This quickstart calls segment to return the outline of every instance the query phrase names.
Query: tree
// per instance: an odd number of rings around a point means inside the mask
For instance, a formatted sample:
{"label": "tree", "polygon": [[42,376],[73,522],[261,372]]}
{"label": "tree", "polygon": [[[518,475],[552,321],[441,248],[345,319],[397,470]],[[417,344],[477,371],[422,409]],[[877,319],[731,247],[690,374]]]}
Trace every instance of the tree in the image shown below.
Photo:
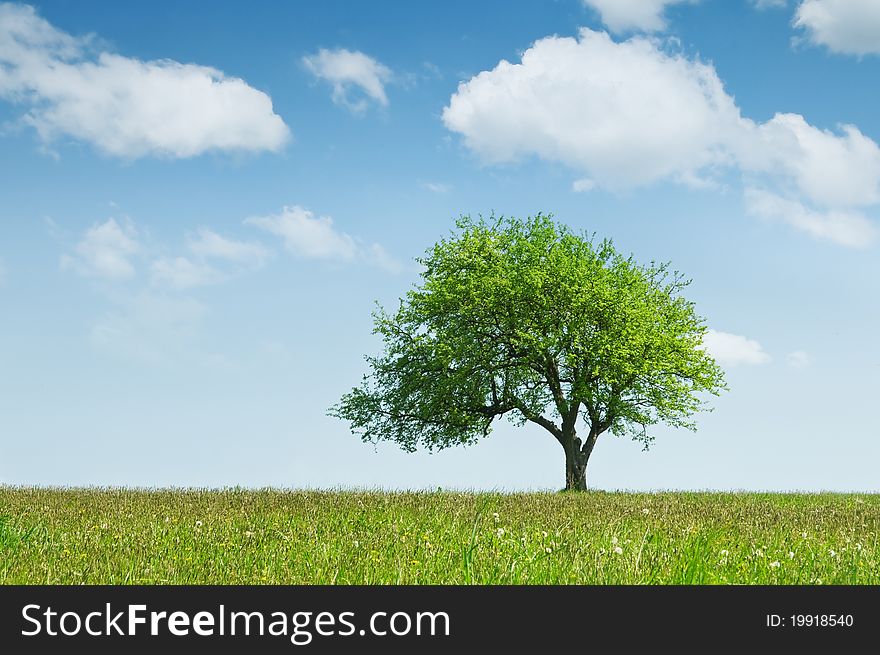
{"label": "tree", "polygon": [[[505,415],[519,426],[532,422],[550,433],[565,451],[566,490],[586,489],[586,466],[599,436],[605,432],[633,437],[648,447],[653,439],[647,428],[659,423],[695,430],[691,416],[706,405],[700,394],[717,394],[726,387],[721,369],[701,346],[706,324],[680,292],[690,283],[666,264],[640,265],[616,252],[611,241],[576,234],[542,214],[526,219],[457,220],[457,232],[435,244],[418,262],[423,266],[421,283],[408,292],[392,316],[379,307],[374,314],[374,331],[384,339],[384,353],[366,358],[372,372],[329,411],[331,415],[348,421],[365,442],[391,441],[411,452],[420,445],[432,450],[473,443],[489,434],[494,420]],[[578,436],[578,424],[583,422],[585,439]]]}

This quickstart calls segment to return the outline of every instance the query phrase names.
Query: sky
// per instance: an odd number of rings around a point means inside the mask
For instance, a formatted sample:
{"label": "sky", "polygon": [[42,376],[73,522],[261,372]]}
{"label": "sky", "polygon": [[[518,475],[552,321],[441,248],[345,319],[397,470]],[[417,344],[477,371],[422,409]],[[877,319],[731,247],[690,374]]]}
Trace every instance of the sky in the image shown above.
{"label": "sky", "polygon": [[612,238],[618,249],[643,261],[667,261],[693,281],[687,292],[710,327],[705,344],[725,370],[730,389],[697,418],[697,432],[658,427],[652,448],[603,434],[587,469],[589,486],[601,489],[879,490],[880,419],[874,405],[880,385],[880,89],[880,5],[874,0],[572,0],[529,2],[448,0],[434,3],[363,2],[277,3],[78,2],[0,3],[0,484],[43,485],[531,490],[563,487],[564,453],[544,430],[501,423],[476,446],[426,454],[363,443],[326,410],[368,372],[363,358],[382,346],[371,332],[374,304],[390,307],[420,278],[416,257],[451,230],[459,214],[525,216],[545,211],[576,230]]}

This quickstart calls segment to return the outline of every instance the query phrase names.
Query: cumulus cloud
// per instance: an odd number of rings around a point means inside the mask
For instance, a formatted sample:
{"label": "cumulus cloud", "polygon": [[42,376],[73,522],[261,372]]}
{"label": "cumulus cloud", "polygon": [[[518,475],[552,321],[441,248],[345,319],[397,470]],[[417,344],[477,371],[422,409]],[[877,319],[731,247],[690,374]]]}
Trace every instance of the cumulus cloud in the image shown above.
{"label": "cumulus cloud", "polygon": [[721,366],[756,365],[768,363],[771,359],[759,342],[739,335],[709,329],[703,339],[703,347]]}
{"label": "cumulus cloud", "polygon": [[154,285],[164,285],[179,289],[184,289],[215,284],[226,280],[236,273],[261,267],[272,254],[263,244],[235,240],[223,236],[203,226],[189,239],[188,246],[191,256],[161,257],[153,261],[151,268],[151,280]]}
{"label": "cumulus cloud", "polygon": [[312,212],[298,206],[283,207],[281,214],[247,218],[244,223],[260,228],[281,238],[287,250],[304,258],[319,259],[333,259],[350,260],[354,258],[357,252],[357,246],[354,238],[334,227],[332,218],[315,216]]}
{"label": "cumulus cloud", "polygon": [[335,50],[321,49],[316,54],[304,56],[302,61],[307,70],[317,78],[329,82],[332,86],[332,100],[356,113],[363,112],[368,106],[370,100],[384,107],[389,105],[385,90],[385,84],[389,82],[392,76],[391,70],[376,60],[361,52],[340,48]]}
{"label": "cumulus cloud", "polygon": [[195,237],[190,239],[189,250],[195,255],[202,258],[214,258],[250,266],[261,266],[271,255],[270,251],[260,243],[239,241],[222,236],[207,228],[200,228]]}
{"label": "cumulus cloud", "polygon": [[402,269],[400,264],[389,255],[382,245],[375,243],[365,247],[358,239],[336,228],[332,218],[316,216],[314,213],[299,206],[285,206],[279,214],[245,219],[245,223],[262,229],[281,238],[286,250],[302,258],[348,261],[359,259],[394,273]]}
{"label": "cumulus cloud", "polygon": [[136,230],[130,221],[117,222],[113,217],[102,223],[95,223],[75,246],[73,255],[62,255],[61,266],[63,270],[73,270],[81,275],[107,279],[124,279],[132,277],[136,271],[130,259],[140,250]]}
{"label": "cumulus cloud", "polygon": [[880,3],[875,0],[803,0],[796,10],[794,26],[804,30],[809,41],[816,45],[822,45],[835,52],[855,55],[880,54]]}
{"label": "cumulus cloud", "polygon": [[666,7],[679,4],[698,2],[700,0],[583,0],[584,4],[598,12],[603,23],[616,33],[633,30],[646,31],[658,31],[664,29],[666,25],[663,15]]}
{"label": "cumulus cloud", "polygon": [[89,38],[74,37],[52,26],[30,6],[5,3],[0,4],[0,97],[29,108],[23,118],[48,143],[63,135],[92,144],[107,154],[127,158],[147,156],[190,157],[210,151],[277,151],[289,140],[289,128],[273,110],[271,98],[243,81],[210,67],[167,60],[143,61],[104,51],[95,53]]}
{"label": "cumulus cloud", "polygon": [[811,126],[802,116],[795,114],[779,114],[755,128],[750,123],[731,147],[743,168],[773,174],[791,182],[799,193],[812,201],[828,207],[845,207],[870,205],[880,202],[880,148],[877,143],[863,134],[854,125],[842,125],[838,134]]}
{"label": "cumulus cloud", "polygon": [[781,197],[762,189],[746,188],[745,193],[745,203],[747,211],[753,215],[768,219],[780,220],[817,238],[829,240],[845,246],[863,248],[872,245],[876,239],[877,229],[871,221],[858,212],[837,210],[819,211],[809,208],[797,201]]}
{"label": "cumulus cloud", "polygon": [[504,62],[461,83],[441,115],[446,128],[461,135],[466,146],[487,164],[517,161],[532,156],[568,165],[578,174],[572,190],[584,192],[598,187],[618,190],[667,180],[700,188],[714,188],[724,172],[739,171],[751,187],[764,188],[806,206],[816,206],[810,219],[796,218],[787,210],[787,224],[846,245],[855,245],[851,239],[840,236],[841,229],[852,230],[862,223],[858,209],[880,204],[880,146],[852,125],[842,125],[835,131],[817,128],[798,114],[780,113],[762,124],[743,116],[733,97],[727,93],[713,66],[669,49],[657,40],[639,36],[617,42],[605,33],[582,28],[577,38],[553,36],[538,40],[522,54],[521,63]]}
{"label": "cumulus cloud", "polygon": [[501,61],[496,67],[460,84],[441,117],[447,128],[462,135],[467,146],[489,163],[511,161],[530,155],[563,162],[583,172],[599,186],[617,188],[643,184],[697,170],[723,159],[725,145],[741,123],[740,113],[711,66],[663,51],[654,41],[640,37],[617,43],[605,33],[583,28],[577,38],[553,36],[539,40],[523,53],[521,64]]}

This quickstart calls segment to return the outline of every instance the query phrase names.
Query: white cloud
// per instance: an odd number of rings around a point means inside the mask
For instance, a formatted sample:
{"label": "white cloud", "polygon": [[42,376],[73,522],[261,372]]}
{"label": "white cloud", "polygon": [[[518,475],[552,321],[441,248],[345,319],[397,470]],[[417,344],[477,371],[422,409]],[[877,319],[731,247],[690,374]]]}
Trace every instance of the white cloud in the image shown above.
{"label": "white cloud", "polygon": [[787,6],[787,0],[750,0],[751,4],[758,10],[763,10],[777,8],[783,8]]}
{"label": "white cloud", "polygon": [[823,45],[835,52],[855,55],[880,54],[880,3],[876,0],[803,0],[797,9],[793,25],[806,31],[807,37],[814,45]]}
{"label": "white cloud", "polygon": [[867,247],[875,241],[877,234],[877,227],[863,215],[854,211],[835,210],[819,211],[811,209],[797,201],[784,198],[762,189],[748,188],[744,191],[746,208],[750,214],[764,218],[780,220],[817,238],[829,240],[845,246],[857,248]]}
{"label": "white cloud", "polygon": [[185,289],[219,283],[225,279],[224,275],[214,268],[202,262],[194,262],[185,257],[179,256],[174,258],[164,257],[154,260],[151,266],[151,280],[154,285],[166,285],[178,289]]}
{"label": "white cloud", "polygon": [[596,185],[594,181],[588,178],[580,178],[582,179],[575,180],[572,184],[572,190],[575,192],[586,192],[594,189]]}
{"label": "white cloud", "polygon": [[359,260],[364,261],[390,272],[399,272],[402,268],[401,264],[391,257],[381,244],[375,243],[365,247],[361,241],[335,227],[331,217],[317,217],[310,211],[298,206],[285,206],[280,214],[248,218],[244,222],[269,232],[281,238],[287,251],[304,258],[349,261]]}
{"label": "white cloud", "polygon": [[[237,241],[223,236],[207,228],[201,227],[195,236],[189,239],[188,248],[196,260],[184,256],[158,258],[151,264],[151,280],[154,285],[164,285],[179,289],[184,289],[220,283],[228,279],[234,272],[261,267],[271,255],[270,251],[261,244],[254,242]],[[224,270],[219,270],[207,261],[218,260],[227,266]],[[237,271],[230,270],[229,265],[235,266]]]}
{"label": "white cloud", "polygon": [[594,9],[599,13],[603,23],[616,33],[630,30],[649,31],[658,31],[664,29],[666,25],[663,13],[668,6],[686,3],[695,3],[700,0],[582,0],[585,5]]}
{"label": "white cloud", "polygon": [[754,128],[750,125],[731,147],[744,169],[770,173],[791,181],[800,193],[810,200],[828,207],[866,206],[880,202],[880,146],[852,125],[842,125],[840,135],[809,125],[802,116],[795,114],[777,114],[770,120]]}
{"label": "white cloud", "polygon": [[809,367],[812,362],[812,359],[809,354],[802,350],[797,350],[787,354],[786,361],[790,367],[801,370]]}
{"label": "white cloud", "polygon": [[[638,36],[618,43],[605,33],[581,29],[577,38],[553,36],[539,40],[524,52],[520,63],[502,62],[460,84],[441,115],[446,128],[463,136],[464,144],[487,164],[513,162],[531,156],[568,165],[579,176],[571,187],[577,192],[599,187],[616,190],[665,181],[706,189],[718,188],[721,173],[741,172],[749,186],[774,188],[804,206],[816,205],[815,214],[828,220],[790,218],[787,222],[818,236],[848,245],[855,245],[839,233],[864,225],[856,209],[880,204],[880,146],[852,125],[843,125],[835,132],[810,125],[800,114],[780,113],[762,124],[744,117],[711,65],[668,50],[656,40]],[[821,230],[817,225],[834,224]]]}
{"label": "white cloud", "polygon": [[62,255],[61,266],[63,270],[73,270],[82,275],[110,279],[123,279],[132,277],[135,272],[131,259],[140,249],[135,228],[130,222],[119,223],[111,217],[105,223],[98,223],[89,228],[74,248],[75,255]]}
{"label": "white cloud", "polygon": [[0,97],[30,107],[24,118],[47,143],[63,135],[91,143],[107,154],[131,159],[148,155],[188,157],[215,150],[249,151],[278,150],[289,140],[289,128],[273,110],[271,98],[238,78],[228,77],[214,68],[168,60],[142,61],[103,51],[93,57],[90,39],[74,37],[54,28],[30,6],[6,3],[0,5]]}
{"label": "white cloud", "polygon": [[207,228],[199,228],[196,238],[190,238],[189,249],[195,256],[202,258],[213,258],[225,260],[243,265],[259,267],[272,255],[264,245],[254,242],[246,242],[233,240],[222,236]]}
{"label": "white cloud", "polygon": [[742,364],[751,365],[756,365],[768,363],[771,359],[759,342],[742,336],[715,330],[708,330],[703,341],[703,346],[706,350],[720,365],[733,366]]}
{"label": "white cloud", "polygon": [[726,144],[742,122],[738,110],[711,66],[663,51],[654,41],[641,37],[615,43],[606,33],[581,28],[578,38],[552,36],[538,41],[523,53],[521,64],[501,61],[496,67],[460,84],[441,116],[447,128],[463,135],[466,145],[488,163],[511,161],[530,155],[564,163],[584,173],[599,186],[618,188],[643,184],[697,170],[724,159]]}
{"label": "white cloud", "polygon": [[450,192],[452,188],[450,185],[442,183],[434,182],[424,182],[419,184],[421,187],[433,193],[438,194],[445,194]]}
{"label": "white cloud", "polygon": [[[368,107],[368,98],[382,106],[388,106],[388,100],[385,91],[385,84],[390,81],[392,74],[390,69],[362,52],[340,48],[334,50],[320,49],[317,54],[304,56],[301,61],[313,75],[330,83],[333,88],[332,100],[354,112],[362,112]],[[352,99],[352,87],[359,89],[367,98]]]}
{"label": "white cloud", "polygon": [[353,237],[336,229],[331,217],[317,217],[310,211],[298,206],[283,207],[281,214],[259,217],[252,217],[245,220],[246,224],[253,225],[281,237],[287,250],[302,257],[314,259],[335,259],[350,260],[354,258],[357,252],[357,246]]}

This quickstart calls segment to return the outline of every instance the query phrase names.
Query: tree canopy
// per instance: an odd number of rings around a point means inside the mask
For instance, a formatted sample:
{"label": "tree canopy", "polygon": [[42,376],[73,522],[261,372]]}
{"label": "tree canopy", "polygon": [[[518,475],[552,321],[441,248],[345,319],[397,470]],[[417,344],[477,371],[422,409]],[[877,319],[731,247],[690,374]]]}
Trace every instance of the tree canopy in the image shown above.
{"label": "tree canopy", "polygon": [[[692,303],[680,294],[690,282],[664,264],[641,265],[617,252],[611,242],[575,233],[546,214],[528,218],[458,219],[454,233],[436,243],[418,262],[423,266],[420,283],[406,293],[393,314],[379,308],[374,314],[374,331],[383,339],[384,352],[367,360],[371,371],[329,411],[332,415],[346,420],[365,441],[390,440],[409,452],[421,447],[433,450],[474,442],[490,433],[494,420],[504,415],[517,424],[536,423],[554,436],[566,453],[566,489],[584,489],[587,462],[597,439],[603,432],[629,436],[648,446],[653,439],[650,427],[660,423],[694,430],[693,414],[706,407],[704,394],[717,394],[725,388],[722,371],[701,345],[707,327]],[[583,440],[576,435],[579,423],[587,429]]]}

